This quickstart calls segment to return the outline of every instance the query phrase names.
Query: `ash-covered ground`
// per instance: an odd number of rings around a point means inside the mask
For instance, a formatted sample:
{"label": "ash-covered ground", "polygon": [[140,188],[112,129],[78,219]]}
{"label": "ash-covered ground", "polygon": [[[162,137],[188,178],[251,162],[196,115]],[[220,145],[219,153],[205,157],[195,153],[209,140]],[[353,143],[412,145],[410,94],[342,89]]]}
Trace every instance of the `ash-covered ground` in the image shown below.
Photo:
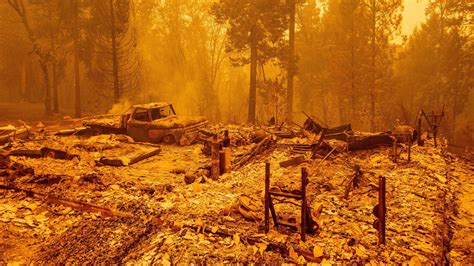
{"label": "ash-covered ground", "polygon": [[[316,144],[321,136],[295,128],[255,127],[228,125],[211,125],[208,130],[219,133],[226,129],[230,132],[232,158],[238,167],[214,180],[210,176],[211,157],[203,153],[204,146],[201,142],[186,146],[137,143],[127,136],[114,135],[82,136],[53,136],[57,130],[80,126],[81,121],[68,118],[57,118],[47,122],[27,121],[29,136],[23,139],[13,138],[2,145],[0,211],[0,259],[1,263],[48,264],[79,263],[179,264],[202,263],[272,263],[371,264],[395,264],[408,263],[412,265],[449,263],[463,265],[474,264],[473,250],[474,246],[474,196],[473,163],[446,152],[444,139],[435,147],[431,138],[422,146],[415,144],[411,147],[411,161],[407,160],[407,146],[401,143],[395,163],[392,147],[378,147],[356,151],[347,151],[347,143],[339,140],[326,140],[332,151],[314,155],[312,150],[304,152],[294,147]],[[265,161],[270,163],[272,189],[297,191],[301,181],[301,167],[308,169],[307,201],[318,228],[302,242],[298,231],[270,225],[270,233],[264,234]],[[378,245],[378,232],[373,225],[375,217],[371,212],[378,201],[378,181],[380,176],[386,177],[386,245]],[[275,200],[275,209],[280,219],[301,223],[299,202],[291,200]],[[63,151],[66,157],[25,155],[25,151],[37,151],[44,147]],[[132,164],[129,159],[157,149],[158,153]],[[105,157],[121,161],[123,165],[109,165],[100,160]],[[279,163],[302,156],[303,160],[286,167]],[[9,121],[15,127],[20,128],[25,125]],[[354,182],[356,168],[361,173]],[[10,152],[21,150],[16,156]]]}

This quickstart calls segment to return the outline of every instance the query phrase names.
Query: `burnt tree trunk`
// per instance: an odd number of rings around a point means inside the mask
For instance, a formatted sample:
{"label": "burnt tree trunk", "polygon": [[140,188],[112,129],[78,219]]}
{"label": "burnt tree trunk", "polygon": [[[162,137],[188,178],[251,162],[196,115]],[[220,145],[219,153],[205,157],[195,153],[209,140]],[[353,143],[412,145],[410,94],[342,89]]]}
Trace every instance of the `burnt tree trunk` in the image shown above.
{"label": "burnt tree trunk", "polygon": [[356,57],[355,46],[355,32],[354,17],[355,16],[351,15],[350,24],[350,41],[351,45],[350,50],[350,65],[351,69],[350,73],[351,77],[351,115],[350,119],[353,124],[357,118],[356,114],[357,110],[356,111],[357,107],[356,100],[357,99],[355,81],[356,76],[355,72],[356,62],[355,55]]}
{"label": "burnt tree trunk", "polygon": [[371,56],[372,72],[370,94],[370,131],[373,132],[375,131],[375,116],[376,84],[376,0],[371,0],[372,6],[371,10],[372,14],[372,23],[371,28],[372,26],[371,41]]}
{"label": "burnt tree trunk", "polygon": [[59,112],[58,87],[57,72],[56,63],[53,63],[52,66],[52,90],[53,96],[52,94],[53,100],[53,111],[54,113],[58,113]]}
{"label": "burnt tree trunk", "polygon": [[80,77],[80,70],[79,65],[80,61],[79,57],[78,30],[78,4],[75,0],[73,9],[74,7],[73,13],[74,11],[73,34],[74,57],[74,72],[75,100],[75,117],[81,117],[81,100]]}
{"label": "burnt tree trunk", "polygon": [[255,114],[256,116],[256,83],[257,61],[257,53],[258,49],[257,45],[256,26],[254,26],[251,31],[250,36],[251,48],[250,77],[249,100],[248,118],[248,122],[254,124],[256,119]]}
{"label": "burnt tree trunk", "polygon": [[[50,40],[51,46],[51,52],[54,57],[54,60],[51,60],[51,77],[52,81],[51,82],[52,88],[53,112],[55,113],[59,113],[58,98],[57,84],[58,85],[57,79],[58,81],[57,72],[57,55],[55,43],[56,39],[55,38],[54,31],[51,29],[49,33]],[[49,5],[48,14],[51,20],[52,14],[52,7],[53,6]]]}
{"label": "burnt tree trunk", "polygon": [[42,54],[38,46],[37,41],[29,23],[26,10],[24,4],[22,0],[8,0],[9,5],[16,11],[20,18],[24,26],[28,36],[33,46],[33,50],[35,54],[38,58],[42,72],[45,83],[44,94],[44,100],[45,112],[47,115],[51,114],[51,87],[49,75],[48,64],[48,59],[46,55]]}
{"label": "burnt tree trunk", "polygon": [[293,113],[293,82],[295,70],[294,54],[295,46],[295,0],[289,0],[290,15],[289,28],[289,51],[287,76],[287,121],[292,121]]}
{"label": "burnt tree trunk", "polygon": [[48,115],[52,113],[51,106],[51,85],[47,63],[40,59],[39,61],[43,76],[45,84],[44,91],[44,99],[45,113]]}
{"label": "burnt tree trunk", "polygon": [[120,98],[120,94],[119,73],[118,65],[117,50],[116,29],[115,26],[115,19],[114,0],[109,0],[110,4],[111,20],[111,32],[112,54],[113,71],[114,93],[114,103],[118,103]]}

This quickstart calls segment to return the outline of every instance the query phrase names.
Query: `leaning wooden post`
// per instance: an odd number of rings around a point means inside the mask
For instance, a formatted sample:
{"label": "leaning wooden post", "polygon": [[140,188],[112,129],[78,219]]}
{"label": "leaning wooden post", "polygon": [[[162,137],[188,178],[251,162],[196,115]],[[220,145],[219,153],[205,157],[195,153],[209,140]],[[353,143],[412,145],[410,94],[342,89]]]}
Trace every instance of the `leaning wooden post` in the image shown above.
{"label": "leaning wooden post", "polygon": [[232,169],[231,151],[230,142],[229,131],[227,130],[225,130],[223,142],[223,153],[224,151],[223,160],[224,160],[223,165],[223,170],[220,172],[223,173],[229,173]]}
{"label": "leaning wooden post", "polygon": [[302,188],[301,187],[302,195],[301,223],[301,241],[305,241],[306,228],[307,216],[307,206],[306,195],[307,175],[308,175],[307,170],[304,166],[301,170],[301,182]]}
{"label": "leaning wooden post", "polygon": [[269,231],[269,198],[270,178],[270,164],[271,163],[267,162],[265,164],[265,197],[264,201],[265,209],[265,233],[268,233]]}

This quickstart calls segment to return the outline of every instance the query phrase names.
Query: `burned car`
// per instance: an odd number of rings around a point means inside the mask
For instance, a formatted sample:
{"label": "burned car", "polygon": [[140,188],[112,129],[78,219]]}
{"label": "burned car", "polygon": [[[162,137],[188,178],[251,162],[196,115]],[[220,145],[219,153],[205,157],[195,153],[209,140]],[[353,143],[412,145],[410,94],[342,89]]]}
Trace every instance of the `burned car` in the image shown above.
{"label": "burned car", "polygon": [[134,105],[120,115],[103,115],[89,118],[82,124],[97,134],[125,134],[140,142],[163,143],[170,144],[177,143],[181,145],[189,145],[195,140],[199,133],[199,130],[205,127],[208,123],[205,117],[194,117],[177,115],[172,104],[163,102],[159,103],[154,103]]}

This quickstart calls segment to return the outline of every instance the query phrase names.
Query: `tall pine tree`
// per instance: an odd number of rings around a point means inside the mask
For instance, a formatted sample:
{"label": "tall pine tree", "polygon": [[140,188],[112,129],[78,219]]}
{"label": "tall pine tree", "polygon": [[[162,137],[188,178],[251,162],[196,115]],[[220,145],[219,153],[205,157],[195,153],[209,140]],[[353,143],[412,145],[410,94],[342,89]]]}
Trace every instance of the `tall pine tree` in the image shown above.
{"label": "tall pine tree", "polygon": [[228,25],[227,33],[228,39],[227,51],[232,53],[231,59],[235,65],[245,65],[250,63],[250,78],[249,95],[248,118],[248,123],[255,123],[256,119],[256,110],[257,64],[261,65],[278,55],[279,51],[284,44],[284,33],[288,28],[288,6],[284,1],[278,0],[221,0],[212,7],[212,12],[219,23]]}

